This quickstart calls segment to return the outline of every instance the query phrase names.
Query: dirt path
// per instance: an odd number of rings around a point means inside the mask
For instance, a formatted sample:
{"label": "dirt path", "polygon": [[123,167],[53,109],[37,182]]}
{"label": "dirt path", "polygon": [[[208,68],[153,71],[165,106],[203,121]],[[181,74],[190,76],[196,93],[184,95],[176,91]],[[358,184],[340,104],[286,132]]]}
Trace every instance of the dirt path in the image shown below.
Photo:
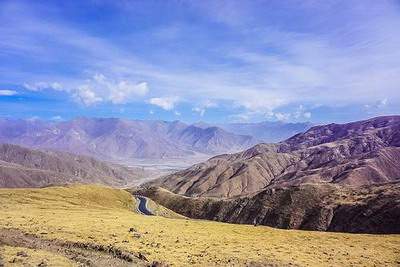
{"label": "dirt path", "polygon": [[[110,246],[73,242],[54,240],[46,240],[31,234],[27,234],[15,229],[0,229],[0,246],[5,245],[19,247],[24,247],[32,249],[40,249],[55,253],[66,257],[75,262],[80,266],[148,266],[150,265],[143,256],[125,252]],[[1,265],[1,259],[0,261],[0,267]]]}

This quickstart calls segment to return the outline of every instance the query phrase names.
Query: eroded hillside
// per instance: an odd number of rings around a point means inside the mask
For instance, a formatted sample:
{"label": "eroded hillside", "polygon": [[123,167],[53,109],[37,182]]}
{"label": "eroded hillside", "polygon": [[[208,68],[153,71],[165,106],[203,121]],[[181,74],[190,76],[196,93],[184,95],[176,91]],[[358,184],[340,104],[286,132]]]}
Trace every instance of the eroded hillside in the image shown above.
{"label": "eroded hillside", "polygon": [[115,164],[100,161],[90,157],[83,156],[62,152],[34,150],[15,145],[7,144],[0,144],[0,187],[18,188],[19,187],[41,187],[51,185],[60,185],[74,183],[94,183],[119,187],[137,184],[141,179],[150,173],[139,168],[130,168]]}
{"label": "eroded hillside", "polygon": [[158,203],[190,218],[204,219],[235,223],[263,225],[286,229],[295,229],[361,233],[400,233],[400,182],[386,184],[357,187],[348,187],[330,184],[306,184],[302,185],[276,188],[269,188],[247,196],[224,199],[205,197],[188,197],[172,193],[164,189],[155,187],[139,190],[140,194],[147,196]]}
{"label": "eroded hillside", "polygon": [[296,135],[279,144],[260,144],[242,152],[234,154],[226,154],[211,158],[207,161],[167,176],[149,184],[163,187],[175,193],[190,196],[230,197],[246,195],[257,192],[268,187],[278,187],[303,184],[304,183],[328,183],[354,186],[383,183],[399,180],[400,176],[400,116],[387,116],[346,124],[334,124],[313,127],[304,133]]}

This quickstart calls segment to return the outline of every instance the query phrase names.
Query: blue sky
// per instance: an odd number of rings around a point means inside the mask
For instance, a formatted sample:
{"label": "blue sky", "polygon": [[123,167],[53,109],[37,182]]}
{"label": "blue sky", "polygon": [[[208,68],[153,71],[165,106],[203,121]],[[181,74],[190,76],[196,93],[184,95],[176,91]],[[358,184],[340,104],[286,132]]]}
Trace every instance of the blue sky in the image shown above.
{"label": "blue sky", "polygon": [[400,1],[353,0],[333,1],[256,1],[117,1],[35,1],[1,0],[0,5],[0,117],[38,118],[60,120],[80,116],[103,117],[121,117],[135,119],[153,119],[219,122],[277,120],[288,121],[345,122],[379,115],[400,113]]}

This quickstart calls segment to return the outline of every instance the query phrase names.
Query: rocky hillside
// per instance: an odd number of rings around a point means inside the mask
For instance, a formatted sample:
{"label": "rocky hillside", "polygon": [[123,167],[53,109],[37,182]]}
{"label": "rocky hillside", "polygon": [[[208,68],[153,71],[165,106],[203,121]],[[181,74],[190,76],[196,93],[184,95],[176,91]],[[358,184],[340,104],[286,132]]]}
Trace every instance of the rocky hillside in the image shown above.
{"label": "rocky hillside", "polygon": [[97,119],[80,118],[70,121],[54,122],[35,120],[20,120],[0,119],[0,142],[17,144],[33,148],[51,149],[92,156],[102,159],[123,160],[149,158],[153,159],[186,157],[202,153],[211,155],[242,150],[256,144],[257,140],[250,136],[238,135],[228,132],[217,127],[210,127],[202,128],[180,122],[129,120],[109,118]]}
{"label": "rocky hillside", "polygon": [[357,186],[395,181],[400,178],[400,116],[386,116],[345,124],[332,124],[313,127],[304,133],[298,134],[280,143],[274,144],[260,144],[240,153],[220,155],[209,160],[165,177],[152,183],[152,185],[158,185],[179,194],[191,196],[234,197],[254,193],[264,189],[308,183],[326,183]]}
{"label": "rocky hillside", "polygon": [[221,221],[225,222],[264,225],[286,229],[295,229],[363,233],[400,233],[400,182],[386,184],[352,187],[329,184],[308,184],[277,188],[269,188],[248,196],[225,199],[221,199],[205,197],[187,197],[175,194],[161,188],[154,187],[140,190],[139,193],[148,197],[162,205],[188,217]]}
{"label": "rocky hillside", "polygon": [[144,171],[138,168],[129,168],[114,164],[102,162],[89,157],[76,155],[63,152],[45,151],[33,150],[15,145],[5,144],[0,144],[0,187],[16,188],[19,187],[39,187],[51,185],[59,185],[73,183],[85,183],[83,184],[95,183],[113,186],[126,186],[139,183],[141,177],[148,175]]}

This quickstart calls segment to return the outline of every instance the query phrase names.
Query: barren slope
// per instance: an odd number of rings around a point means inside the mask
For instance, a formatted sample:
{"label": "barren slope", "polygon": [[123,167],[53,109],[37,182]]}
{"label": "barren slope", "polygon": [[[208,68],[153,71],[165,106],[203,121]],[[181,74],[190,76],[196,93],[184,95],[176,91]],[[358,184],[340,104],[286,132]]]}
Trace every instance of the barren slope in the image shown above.
{"label": "barren slope", "polygon": [[345,124],[334,124],[313,127],[305,133],[299,134],[281,143],[275,144],[260,144],[240,153],[218,156],[187,169],[167,176],[150,184],[159,185],[176,193],[191,196],[203,196],[226,197],[238,196],[256,192],[267,187],[277,187],[307,183],[330,183],[348,185],[362,185],[394,181],[400,178],[400,116],[386,116],[363,121]]}
{"label": "barren slope", "polygon": [[143,189],[139,192],[162,205],[190,218],[205,219],[234,223],[266,225],[279,228],[360,233],[400,233],[400,182],[386,184],[352,187],[327,184],[308,184],[277,188],[269,188],[248,196],[223,199],[204,197],[187,197],[172,193],[162,188],[154,188]]}
{"label": "barren slope", "polygon": [[61,152],[33,150],[15,145],[5,144],[0,144],[0,187],[40,187],[49,185],[75,183],[96,183],[115,186],[125,186],[135,184],[139,182],[141,177],[147,175],[144,171],[138,168],[129,168],[114,164],[99,161],[89,157],[77,155]]}

